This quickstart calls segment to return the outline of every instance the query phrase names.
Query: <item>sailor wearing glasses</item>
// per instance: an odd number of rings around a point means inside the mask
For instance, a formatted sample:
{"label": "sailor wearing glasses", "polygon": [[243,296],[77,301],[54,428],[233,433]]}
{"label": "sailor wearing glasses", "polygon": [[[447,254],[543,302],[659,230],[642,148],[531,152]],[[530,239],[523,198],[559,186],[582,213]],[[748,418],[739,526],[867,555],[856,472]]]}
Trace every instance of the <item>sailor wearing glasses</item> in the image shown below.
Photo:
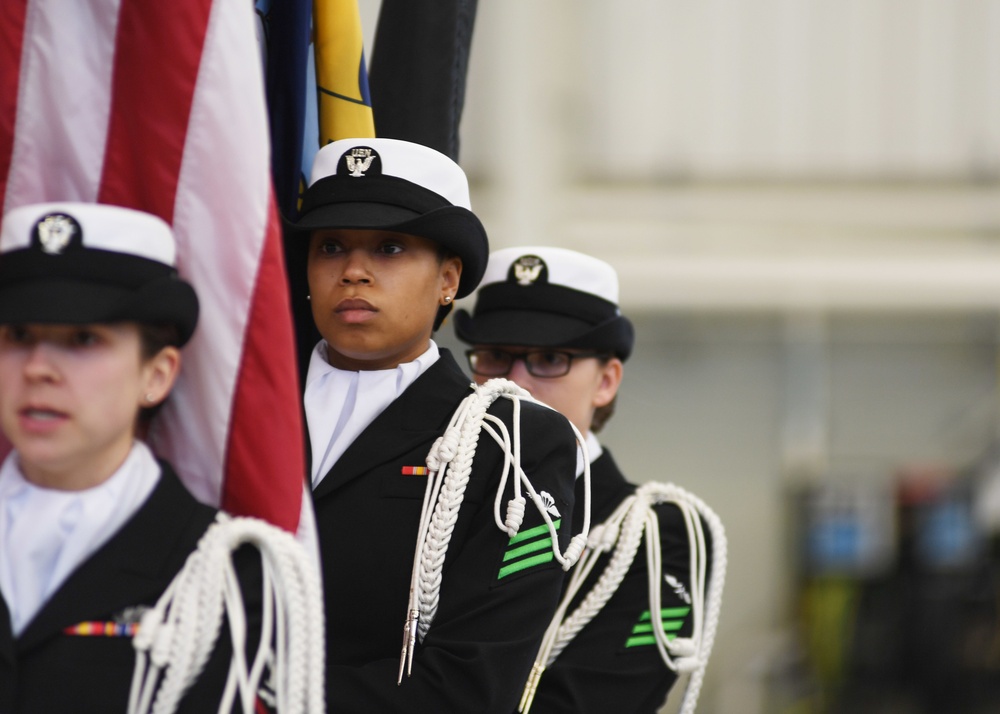
{"label": "sailor wearing glasses", "polygon": [[[681,672],[703,671],[711,647],[721,590],[725,537],[717,517],[700,501],[672,484],[649,482],[640,487],[627,481],[596,435],[613,413],[624,368],[634,344],[634,328],[618,307],[618,275],[608,263],[575,251],[551,247],[515,247],[492,252],[472,313],[460,309],[455,318],[456,336],[473,346],[466,354],[476,382],[504,376],[568,417],[586,438],[591,464],[593,523],[590,547],[568,580],[563,602],[547,634],[518,710],[538,713],[657,712]],[[714,612],[706,612],[709,551],[713,545]],[[583,479],[578,479],[574,521],[581,518]],[[687,705],[693,710],[702,674],[697,675],[697,685],[688,687]]]}

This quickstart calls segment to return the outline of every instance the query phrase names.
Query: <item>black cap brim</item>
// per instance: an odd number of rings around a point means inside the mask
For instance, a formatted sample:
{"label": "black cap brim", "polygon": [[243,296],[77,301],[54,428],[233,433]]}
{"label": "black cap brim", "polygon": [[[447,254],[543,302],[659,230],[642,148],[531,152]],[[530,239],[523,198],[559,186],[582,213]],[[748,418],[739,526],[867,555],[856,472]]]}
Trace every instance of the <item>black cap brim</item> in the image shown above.
{"label": "black cap brim", "polygon": [[191,338],[197,323],[199,308],[196,294],[190,285],[174,277],[166,277],[151,282],[137,290],[109,284],[62,278],[43,279],[12,283],[0,289],[0,324],[23,323],[66,324],[78,325],[129,321],[144,324],[170,324],[178,329],[178,347],[183,345]]}
{"label": "black cap brim", "polygon": [[488,238],[484,226],[472,211],[460,206],[450,205],[441,197],[406,181],[389,176],[366,178],[362,183],[336,175],[321,180],[308,189],[304,197],[302,214],[294,223],[286,224],[286,232],[291,236],[310,235],[317,230],[353,229],[381,230],[418,236],[438,243],[458,256],[462,262],[462,274],[456,298],[462,298],[472,293],[482,278],[486,268],[489,252]]}
{"label": "black cap brim", "polygon": [[462,262],[462,273],[456,298],[462,298],[472,293],[481,280],[486,268],[489,249],[485,230],[478,218],[469,210],[459,207],[445,207],[420,216],[392,205],[343,203],[318,207],[291,226],[293,233],[311,235],[315,230],[330,229],[347,229],[380,230],[417,236],[436,242],[458,256]]}
{"label": "black cap brim", "polygon": [[459,339],[470,344],[582,349],[613,354],[624,361],[631,353],[634,340],[634,329],[630,321],[622,315],[597,325],[570,316],[533,310],[498,310],[472,316],[465,310],[458,310],[454,316],[454,329]]}

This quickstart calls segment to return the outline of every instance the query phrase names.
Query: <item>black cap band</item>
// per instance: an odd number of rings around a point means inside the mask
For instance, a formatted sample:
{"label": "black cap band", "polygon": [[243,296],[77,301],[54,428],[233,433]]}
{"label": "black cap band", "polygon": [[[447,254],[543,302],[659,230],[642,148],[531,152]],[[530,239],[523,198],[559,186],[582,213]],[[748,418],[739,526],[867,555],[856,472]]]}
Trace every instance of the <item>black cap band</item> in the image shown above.
{"label": "black cap band", "polygon": [[[365,177],[362,181],[349,176],[331,175],[316,181],[304,194],[298,223],[304,227],[308,225],[308,214],[321,206],[359,202],[374,204],[389,208],[394,207],[400,210],[401,221],[438,209],[451,206],[447,199],[433,191],[403,179],[386,175]],[[387,222],[382,214],[371,225],[383,225]]]}
{"label": "black cap band", "polygon": [[477,295],[476,312],[477,316],[496,310],[531,310],[569,316],[591,325],[595,325],[620,316],[620,312],[616,305],[595,295],[559,285],[549,284],[538,284],[526,287],[510,283],[494,283],[481,287]]}

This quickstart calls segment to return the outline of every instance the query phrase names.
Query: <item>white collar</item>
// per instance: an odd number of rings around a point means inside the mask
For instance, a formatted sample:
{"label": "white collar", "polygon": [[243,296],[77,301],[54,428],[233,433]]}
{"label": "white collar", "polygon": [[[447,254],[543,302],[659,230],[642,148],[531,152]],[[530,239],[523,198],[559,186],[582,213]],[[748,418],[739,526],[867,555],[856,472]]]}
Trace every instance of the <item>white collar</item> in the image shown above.
{"label": "white collar", "polygon": [[[592,465],[602,454],[603,450],[599,441],[594,433],[588,430],[584,438],[587,449],[587,455]],[[583,451],[578,445],[577,452],[577,456],[576,477],[582,476],[584,470],[583,455]]]}
{"label": "white collar", "polygon": [[27,481],[19,468],[17,452],[11,452],[0,467],[0,589],[8,606],[14,633],[18,635],[68,577],[129,520],[147,499],[160,479],[160,467],[146,445],[136,440],[122,465],[108,479],[93,487],[78,491],[67,491],[41,488]]}
{"label": "white collar", "polygon": [[318,381],[336,374],[349,376],[363,374],[375,377],[386,374],[396,374],[405,379],[416,370],[418,376],[437,360],[440,355],[440,351],[434,340],[430,340],[428,349],[412,361],[400,364],[393,368],[382,370],[342,370],[331,365],[327,359],[328,347],[326,340],[320,340],[311,352],[305,384],[305,392],[309,390]]}
{"label": "white collar", "polygon": [[355,439],[397,398],[424,372],[439,359],[440,352],[435,342],[431,339],[428,349],[414,360],[386,370],[349,371],[333,367],[327,360],[327,342],[321,341],[314,349],[310,359],[303,399],[312,455],[311,480],[315,488]]}

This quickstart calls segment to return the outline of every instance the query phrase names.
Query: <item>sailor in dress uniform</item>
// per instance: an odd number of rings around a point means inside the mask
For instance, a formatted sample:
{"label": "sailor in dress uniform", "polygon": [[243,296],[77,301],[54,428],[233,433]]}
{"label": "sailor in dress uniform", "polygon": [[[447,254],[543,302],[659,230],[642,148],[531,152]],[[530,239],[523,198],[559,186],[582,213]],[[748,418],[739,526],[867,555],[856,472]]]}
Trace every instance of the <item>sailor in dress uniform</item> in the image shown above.
{"label": "sailor in dress uniform", "polygon": [[[192,287],[177,276],[174,238],[167,224],[154,216],[123,208],[95,204],[55,203],[23,206],[5,214],[0,235],[0,425],[13,448],[0,468],[0,712],[99,714],[126,711],[136,658],[133,642],[143,616],[160,598],[216,517],[217,511],[194,500],[167,462],[157,459],[138,435],[140,416],[166,400],[180,368],[180,349],[195,331],[199,305]],[[228,638],[222,635],[200,678],[179,703],[182,712],[217,712],[230,660]],[[244,587],[250,642],[260,638],[260,566],[249,560],[237,572]]]}
{"label": "sailor in dress uniform", "polygon": [[[321,553],[326,598],[328,707],[336,712],[509,712],[516,704],[544,630],[557,605],[565,574],[562,561],[572,542],[575,439],[568,421],[554,410],[498,397],[480,417],[495,433],[520,434],[519,463],[543,507],[528,503],[519,526],[506,533],[495,514],[498,491],[504,504],[515,498],[513,469],[505,470],[505,452],[484,428],[472,450],[454,454],[460,429],[448,427],[475,387],[447,351],[430,339],[457,299],[472,292],[482,275],[488,252],[486,232],[470,208],[467,182],[462,168],[441,153],[413,143],[389,139],[344,139],[324,146],[317,155],[299,219],[289,238],[308,254],[298,268],[306,273],[312,315],[321,338],[310,354],[303,392],[309,439],[310,473]],[[445,508],[431,481],[448,460],[468,479],[450,493],[455,502]]]}
{"label": "sailor in dress uniform", "polygon": [[[591,534],[592,571],[572,586],[550,630],[552,637],[527,687],[520,710],[540,714],[568,714],[621,712],[653,714],[662,706],[680,671],[707,651],[699,628],[697,651],[678,666],[679,654],[659,647],[654,629],[662,626],[660,642],[691,637],[696,626],[695,607],[703,607],[704,595],[699,596],[697,564],[706,568],[708,545],[699,542],[700,519],[685,517],[681,504],[669,502],[673,497],[691,501],[673,485],[646,484],[640,489],[624,477],[608,449],[595,436],[613,413],[625,363],[634,348],[634,326],[618,307],[618,275],[608,263],[576,251],[551,247],[514,247],[493,252],[471,313],[461,309],[454,318],[457,337],[473,346],[466,354],[477,382],[506,376],[571,419],[588,441],[593,494],[593,521],[598,525]],[[622,525],[631,507],[636,524],[650,523],[645,534],[657,534],[661,567],[651,574],[644,554],[647,538],[621,580],[598,583],[620,543],[624,554],[638,543],[624,544],[629,528]],[[651,618],[651,589],[658,589],[660,617]],[[581,518],[580,480],[575,518]],[[643,530],[631,529],[636,539]]]}

